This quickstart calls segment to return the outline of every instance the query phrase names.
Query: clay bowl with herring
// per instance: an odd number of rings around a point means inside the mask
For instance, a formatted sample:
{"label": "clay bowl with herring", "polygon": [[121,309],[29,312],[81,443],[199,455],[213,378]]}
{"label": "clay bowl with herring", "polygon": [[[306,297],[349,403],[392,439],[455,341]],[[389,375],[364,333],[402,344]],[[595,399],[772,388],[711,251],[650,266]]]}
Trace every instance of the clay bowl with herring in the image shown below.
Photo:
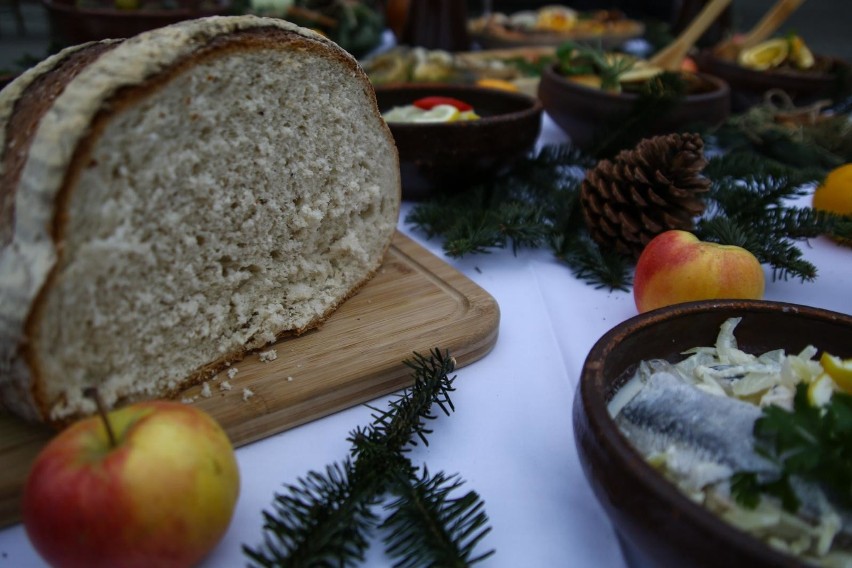
{"label": "clay bowl with herring", "polygon": [[542,105],[536,98],[520,93],[497,89],[466,85],[430,84],[395,84],[378,86],[375,90],[380,112],[385,113],[396,107],[404,107],[426,97],[449,97],[470,104],[479,119],[448,122],[388,122],[399,153],[402,182],[403,199],[419,200],[444,192],[462,191],[506,173],[517,160],[525,156],[533,149],[541,128]]}
{"label": "clay bowl with herring", "polygon": [[640,361],[659,358],[674,362],[684,359],[683,351],[692,347],[714,345],[722,323],[733,316],[742,318],[734,333],[740,350],[757,355],[775,349],[783,349],[788,353],[798,353],[808,345],[844,358],[852,357],[852,316],[807,306],[759,300],[708,300],[671,306],[638,315],[619,324],[603,335],[591,349],[585,361],[573,407],[574,435],[584,474],[622,541],[632,553],[656,566],[727,567],[805,567],[804,561],[779,551],[729,524],[681,491],[656,468],[651,466],[633,446],[610,415],[608,406],[614,395],[632,376]]}
{"label": "clay bowl with herring", "polygon": [[[640,95],[629,92],[615,93],[588,86],[570,79],[560,73],[556,63],[543,70],[537,94],[546,112],[569,137],[574,145],[587,149],[595,146],[608,129],[619,127],[633,113]],[[713,76],[702,74],[689,74],[684,77],[690,84],[688,94],[665,113],[651,121],[643,135],[650,136],[683,131],[693,126],[721,124],[730,114],[730,90],[725,82]]]}
{"label": "clay bowl with herring", "polygon": [[731,91],[731,107],[734,112],[742,112],[765,101],[770,93],[780,90],[788,96],[791,103],[797,106],[806,106],[822,100],[835,101],[843,96],[848,88],[844,83],[852,73],[849,63],[839,59],[825,56],[815,55],[815,66],[805,71],[787,67],[765,70],[757,70],[742,66],[733,59],[721,57],[709,49],[701,52],[694,59],[700,71],[717,77],[728,83]]}

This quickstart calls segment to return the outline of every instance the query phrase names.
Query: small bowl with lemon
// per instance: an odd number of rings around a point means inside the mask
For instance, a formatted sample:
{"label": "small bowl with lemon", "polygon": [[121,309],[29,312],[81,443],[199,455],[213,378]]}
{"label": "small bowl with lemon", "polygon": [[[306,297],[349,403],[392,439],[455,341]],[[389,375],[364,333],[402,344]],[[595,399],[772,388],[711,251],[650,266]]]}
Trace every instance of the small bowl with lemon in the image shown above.
{"label": "small bowl with lemon", "polygon": [[506,173],[516,160],[532,151],[541,128],[542,105],[537,99],[521,93],[479,86],[434,84],[394,84],[375,87],[378,105],[393,135],[399,153],[403,199],[420,200],[439,193],[462,191]]}
{"label": "small bowl with lemon", "polygon": [[594,152],[614,139],[630,135],[637,143],[640,138],[693,129],[701,125],[716,126],[728,118],[730,106],[729,88],[722,80],[710,75],[682,71],[668,72],[662,67],[627,54],[608,52],[576,44],[566,44],[557,49],[557,61],[543,69],[537,93],[548,115],[570,138],[573,145]]}
{"label": "small bowl with lemon", "polygon": [[741,112],[764,101],[769,93],[780,91],[786,94],[794,105],[802,106],[814,103],[820,100],[837,100],[848,94],[849,85],[844,85],[844,77],[848,77],[850,70],[849,64],[839,59],[812,53],[801,37],[793,35],[788,37],[774,38],[745,49],[734,46],[723,51],[712,49],[705,50],[696,56],[695,61],[700,71],[716,76],[727,82],[731,89],[731,104],[733,112]]}

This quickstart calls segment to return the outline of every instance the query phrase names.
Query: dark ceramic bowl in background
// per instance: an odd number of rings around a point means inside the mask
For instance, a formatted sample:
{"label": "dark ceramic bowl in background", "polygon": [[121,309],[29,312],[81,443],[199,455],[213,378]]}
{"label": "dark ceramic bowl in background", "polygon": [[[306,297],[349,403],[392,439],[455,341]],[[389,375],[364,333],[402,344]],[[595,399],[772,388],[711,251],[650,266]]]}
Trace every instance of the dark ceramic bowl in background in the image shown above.
{"label": "dark ceramic bowl in background", "polygon": [[460,85],[417,84],[382,85],[375,89],[379,108],[383,113],[397,106],[411,105],[417,99],[428,96],[443,96],[456,98],[470,104],[481,118],[477,120],[446,123],[388,123],[399,152],[402,178],[402,194],[404,199],[417,200],[442,192],[453,192],[463,190],[507,172],[515,161],[531,151],[540,133],[542,106],[538,99],[522,94],[502,90]]}
{"label": "dark ceramic bowl in background", "polygon": [[700,71],[720,78],[727,82],[731,90],[731,103],[733,112],[741,112],[764,101],[767,92],[777,89],[788,94],[798,107],[826,99],[833,100],[838,96],[841,88],[841,75],[852,73],[847,62],[831,58],[817,56],[817,64],[822,71],[798,71],[792,70],[762,71],[754,70],[741,66],[734,61],[718,57],[709,50],[704,50],[696,56],[695,61]]}
{"label": "dark ceramic bowl in background", "polygon": [[631,376],[640,361],[657,357],[678,362],[685,357],[680,353],[688,348],[714,344],[721,324],[730,317],[743,317],[734,332],[740,349],[756,354],[780,348],[797,353],[809,344],[844,358],[852,357],[852,316],[810,307],[767,301],[720,300],[688,303],[664,308],[634,317],[616,326],[599,339],[587,356],[574,402],[573,417],[575,438],[584,473],[622,540],[655,566],[726,567],[764,567],[805,566],[804,562],[775,550],[732,526],[690,499],[646,462],[623,435],[608,413],[607,405],[613,393]]}
{"label": "dark ceramic bowl in background", "polygon": [[229,15],[233,10],[230,0],[219,0],[207,7],[191,0],[176,0],[174,9],[146,7],[138,9],[123,9],[108,7],[81,7],[71,0],[40,0],[46,11],[53,40],[64,46],[111,38],[129,38],[143,32],[185,20],[211,16]]}
{"label": "dark ceramic bowl in background", "polygon": [[[596,144],[601,133],[610,125],[618,125],[632,113],[639,96],[632,93],[612,93],[582,85],[561,75],[554,64],[543,70],[538,92],[545,110],[557,125],[570,137],[573,144],[581,148],[588,148]],[[666,114],[658,117],[648,128],[647,136],[683,131],[693,125],[715,125],[724,121],[730,113],[730,91],[724,81],[712,76],[699,74],[696,78],[707,91],[688,95]]]}

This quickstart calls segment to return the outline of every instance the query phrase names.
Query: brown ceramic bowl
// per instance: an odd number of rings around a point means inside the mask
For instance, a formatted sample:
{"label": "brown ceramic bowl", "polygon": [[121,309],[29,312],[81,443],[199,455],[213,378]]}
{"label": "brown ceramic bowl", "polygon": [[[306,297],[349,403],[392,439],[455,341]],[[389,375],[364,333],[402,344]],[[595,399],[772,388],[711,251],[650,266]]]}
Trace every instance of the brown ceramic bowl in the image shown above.
{"label": "brown ceramic bowl", "polygon": [[460,85],[416,84],[381,85],[375,89],[380,111],[385,112],[396,106],[410,105],[417,99],[428,96],[448,96],[467,102],[481,118],[477,120],[446,123],[389,123],[400,157],[403,199],[418,200],[437,193],[460,191],[505,173],[517,159],[529,153],[538,137],[541,126],[542,105],[537,99],[523,94],[502,90]]}
{"label": "brown ceramic bowl", "polygon": [[632,374],[640,361],[657,357],[677,362],[685,357],[680,352],[695,346],[713,345],[722,322],[731,317],[743,317],[735,331],[739,347],[747,352],[760,353],[779,348],[796,353],[809,344],[845,358],[852,357],[852,316],[805,306],[767,301],[720,300],[688,303],[660,309],[637,316],[618,325],[601,337],[589,353],[585,362],[573,410],[575,440],[586,477],[617,531],[630,548],[656,566],[725,567],[767,567],[804,566],[803,562],[770,548],[758,540],[734,528],[691,500],[653,468],[634,449],[608,414],[607,405],[613,394]]}
{"label": "brown ceramic bowl", "polygon": [[484,49],[497,49],[516,48],[534,46],[546,46],[557,47],[566,42],[591,45],[606,50],[615,49],[629,40],[641,37],[645,31],[645,25],[640,21],[624,19],[604,31],[596,30],[575,30],[563,33],[555,32],[529,32],[512,30],[500,25],[488,25],[481,20],[470,21],[468,28],[472,39]]}
{"label": "brown ceramic bowl", "polygon": [[[585,86],[563,77],[554,64],[543,70],[538,92],[545,110],[557,125],[570,137],[573,144],[581,148],[593,147],[607,126],[621,124],[632,112],[639,96],[632,93],[612,93]],[[653,122],[645,134],[649,136],[681,131],[700,124],[715,125],[724,121],[730,113],[729,87],[721,80],[712,76],[700,74],[694,78],[702,91],[688,95],[676,106]]]}
{"label": "brown ceramic bowl", "polygon": [[53,39],[63,45],[71,45],[111,38],[130,38],[140,33],[189,19],[230,14],[232,9],[230,0],[218,0],[209,6],[203,6],[189,0],[178,0],[174,9],[144,7],[136,10],[127,10],[108,7],[79,7],[71,0],[41,0],[46,11]]}
{"label": "brown ceramic bowl", "polygon": [[836,99],[841,88],[839,75],[842,69],[849,73],[849,64],[838,59],[816,56],[818,71],[799,71],[787,69],[772,71],[759,71],[742,67],[734,61],[717,57],[711,50],[704,50],[694,59],[700,71],[720,78],[727,82],[731,90],[731,103],[733,111],[740,112],[764,101],[766,93],[776,89],[786,92],[797,106],[810,104],[822,99]]}

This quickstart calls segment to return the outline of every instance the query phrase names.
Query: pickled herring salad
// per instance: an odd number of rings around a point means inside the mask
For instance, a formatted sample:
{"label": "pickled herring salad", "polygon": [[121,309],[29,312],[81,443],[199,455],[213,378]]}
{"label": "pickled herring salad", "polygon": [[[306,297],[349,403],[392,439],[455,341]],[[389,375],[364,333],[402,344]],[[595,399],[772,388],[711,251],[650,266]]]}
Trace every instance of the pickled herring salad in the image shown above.
{"label": "pickled herring salad", "polygon": [[817,360],[818,349],[810,345],[799,353],[789,354],[780,349],[754,356],[739,349],[734,332],[742,318],[731,318],[722,324],[715,345],[689,349],[684,360],[674,364],[664,360],[642,361],[633,377],[616,392],[609,405],[609,412],[625,436],[646,459],[690,498],[735,526],[771,546],[815,565],[831,567],[852,566],[852,366],[852,361],[825,353]]}

